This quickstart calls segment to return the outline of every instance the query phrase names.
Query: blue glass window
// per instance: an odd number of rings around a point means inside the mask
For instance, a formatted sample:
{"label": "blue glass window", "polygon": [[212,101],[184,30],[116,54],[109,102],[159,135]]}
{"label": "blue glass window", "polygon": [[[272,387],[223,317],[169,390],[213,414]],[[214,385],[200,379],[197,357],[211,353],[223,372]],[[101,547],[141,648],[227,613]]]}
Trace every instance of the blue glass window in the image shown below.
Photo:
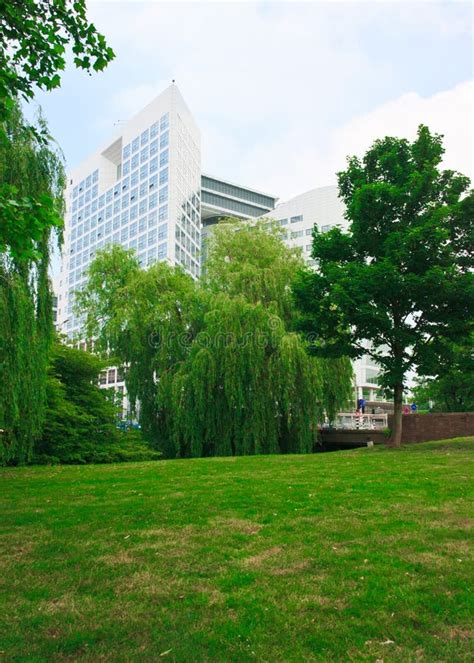
{"label": "blue glass window", "polygon": [[98,182],[99,176],[99,172],[97,168],[92,174],[92,182],[94,183]]}
{"label": "blue glass window", "polygon": [[123,158],[124,160],[128,158],[130,156],[131,148],[130,144],[128,144],[124,146],[123,151]]}
{"label": "blue glass window", "polygon": [[159,129],[159,124],[160,123],[156,122],[150,127],[150,139],[153,138],[158,135]]}
{"label": "blue glass window", "polygon": [[129,217],[129,213],[127,209],[126,211],[122,212],[121,217],[121,225],[123,226],[127,224],[128,224]]}
{"label": "blue glass window", "polygon": [[131,146],[132,153],[136,153],[139,148],[139,138],[137,137],[132,141]]}
{"label": "blue glass window", "polygon": [[168,169],[167,167],[160,171],[159,178],[159,182],[160,186],[167,183],[168,181]]}
{"label": "blue glass window", "polygon": [[167,132],[161,135],[160,142],[160,150],[162,150],[168,146],[169,144],[169,133],[167,130]]}
{"label": "blue glass window", "polygon": [[139,163],[139,156],[140,155],[136,154],[132,157],[131,162],[131,169],[133,170],[137,168]]}
{"label": "blue glass window", "polygon": [[133,187],[138,183],[138,171],[136,171],[132,173],[130,177],[130,186]]}
{"label": "blue glass window", "polygon": [[121,242],[123,242],[127,240],[128,238],[128,226],[122,228],[120,235]]}
{"label": "blue glass window", "polygon": [[140,163],[143,163],[148,160],[148,147],[146,147],[142,149],[140,153]]}
{"label": "blue glass window", "polygon": [[121,208],[124,209],[127,207],[128,207],[129,203],[128,196],[126,195],[124,195],[121,200]]}
{"label": "blue glass window", "polygon": [[147,198],[145,198],[141,200],[139,204],[139,213],[140,215],[145,213],[147,212],[148,202]]}
{"label": "blue glass window", "polygon": [[130,172],[130,160],[128,160],[123,163],[122,172],[123,175],[128,175]]}
{"label": "blue glass window", "polygon": [[165,151],[161,152],[160,156],[160,160],[159,162],[160,164],[160,168],[168,164],[169,160],[169,151],[167,148]]}
{"label": "blue glass window", "polygon": [[165,115],[160,118],[160,131],[162,132],[168,128],[169,126],[169,115],[167,112]]}
{"label": "blue glass window", "polygon": [[158,203],[158,196],[156,192],[152,194],[151,194],[149,198],[149,209],[152,209],[156,207]]}
{"label": "blue glass window", "polygon": [[130,202],[136,201],[138,197],[138,189],[139,188],[135,187],[131,190],[130,195]]}
{"label": "blue glass window", "polygon": [[140,169],[140,180],[141,180],[145,179],[148,175],[148,165],[146,162]]}
{"label": "blue glass window", "polygon": [[168,207],[169,206],[165,205],[159,208],[159,220],[160,222],[167,219],[168,215]]}
{"label": "blue glass window", "polygon": [[155,227],[148,232],[147,240],[148,246],[150,246],[156,243],[157,235],[157,230]]}
{"label": "blue glass window", "polygon": [[158,157],[154,157],[154,158],[150,160],[149,165],[149,169],[150,175],[158,170]]}
{"label": "blue glass window", "polygon": [[150,143],[149,150],[150,158],[158,153],[158,140],[155,140]]}
{"label": "blue glass window", "polygon": [[134,237],[137,233],[138,225],[137,223],[134,223],[130,225],[129,232],[130,237]]}
{"label": "blue glass window", "polygon": [[133,220],[137,218],[138,214],[138,205],[135,205],[130,208],[130,220]]}
{"label": "blue glass window", "polygon": [[156,187],[158,184],[158,177],[155,173],[155,175],[153,175],[149,178],[148,185],[149,189],[151,189],[156,188]]}
{"label": "blue glass window", "polygon": [[168,229],[168,225],[166,223],[161,225],[160,224],[158,231],[158,241],[162,240],[167,238]]}
{"label": "blue glass window", "polygon": [[162,260],[166,258],[167,252],[167,243],[165,242],[158,246],[157,256],[158,260]]}
{"label": "blue glass window", "polygon": [[166,186],[159,190],[159,203],[161,204],[167,201],[168,197],[168,187]]}

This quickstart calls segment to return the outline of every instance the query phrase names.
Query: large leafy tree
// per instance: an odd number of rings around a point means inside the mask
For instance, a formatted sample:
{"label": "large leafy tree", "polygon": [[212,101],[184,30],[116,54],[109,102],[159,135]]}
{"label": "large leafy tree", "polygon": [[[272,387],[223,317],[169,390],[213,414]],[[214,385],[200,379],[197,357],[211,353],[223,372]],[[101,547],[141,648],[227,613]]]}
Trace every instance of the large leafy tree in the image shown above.
{"label": "large leafy tree", "polygon": [[[296,251],[286,248],[277,233],[265,232],[262,223],[250,228],[245,224],[233,222],[219,227],[208,245],[209,257],[204,281],[198,283],[178,269],[161,262],[141,271],[133,254],[117,246],[99,253],[90,267],[87,285],[77,296],[78,309],[84,313],[86,333],[96,339],[96,347],[126,366],[126,381],[130,398],[137,403],[141,423],[146,434],[167,456],[195,456],[310,451],[313,445],[317,426],[325,411],[331,414],[350,397],[352,371],[347,359],[323,362],[308,355],[305,342],[290,327],[291,279],[302,262]],[[332,371],[340,376],[336,389],[322,390]]]}
{"label": "large leafy tree", "polygon": [[351,157],[346,170],[338,174],[340,196],[346,205],[346,217],[350,223],[348,232],[335,228],[327,233],[314,232],[312,254],[317,263],[317,271],[303,271],[295,288],[296,297],[302,313],[302,327],[318,336],[312,348],[321,354],[358,356],[367,353],[381,365],[381,384],[394,394],[394,424],[391,440],[396,447],[401,443],[402,399],[407,371],[415,369],[422,374],[433,374],[435,365],[446,356],[447,341],[462,339],[472,330],[474,298],[472,263],[474,194],[469,191],[469,179],[456,172],[439,168],[443,154],[442,136],[431,134],[427,127],[420,126],[415,141],[388,137],[376,141],[362,159]]}
{"label": "large leafy tree", "polygon": [[[9,208],[17,209],[17,215],[12,217],[0,207],[0,428],[5,429],[0,446],[0,462],[23,463],[30,459],[34,442],[40,434],[44,418],[46,375],[48,355],[53,333],[51,289],[48,275],[50,246],[53,234],[60,239],[62,220],[64,173],[61,154],[53,142],[38,142],[24,124],[20,109],[16,105],[5,122],[4,140],[0,142],[0,175],[2,192],[11,197]],[[46,126],[40,118],[41,128],[46,136]]]}
{"label": "large leafy tree", "polygon": [[59,86],[66,59],[66,45],[71,42],[75,66],[89,71],[103,69],[114,55],[104,38],[87,19],[84,0],[5,0],[0,3],[0,335],[0,428],[5,429],[0,446],[0,462],[21,463],[30,460],[34,441],[40,436],[45,410],[46,369],[52,334],[52,305],[48,271],[52,234],[61,237],[64,177],[61,155],[49,134],[46,123],[41,117],[34,124],[25,122],[20,105],[21,101],[33,99],[36,88],[50,90]]}

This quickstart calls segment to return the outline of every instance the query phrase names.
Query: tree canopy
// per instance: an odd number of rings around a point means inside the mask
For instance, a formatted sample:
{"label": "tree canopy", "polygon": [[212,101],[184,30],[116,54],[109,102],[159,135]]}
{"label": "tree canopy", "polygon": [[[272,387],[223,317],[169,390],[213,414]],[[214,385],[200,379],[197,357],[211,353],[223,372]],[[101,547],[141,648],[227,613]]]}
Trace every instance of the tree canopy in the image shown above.
{"label": "tree canopy", "polygon": [[415,369],[422,374],[433,374],[433,369],[446,352],[446,342],[468,336],[473,324],[474,288],[472,271],[473,209],[474,194],[469,189],[469,179],[461,174],[440,168],[443,153],[442,136],[431,134],[427,127],[420,125],[415,141],[388,137],[376,141],[362,159],[350,156],[346,170],[338,174],[340,196],[346,205],[346,217],[350,224],[347,232],[337,227],[326,233],[314,230],[312,254],[317,263],[316,271],[302,271],[295,287],[296,300],[301,311],[301,328],[314,333],[317,339],[312,345],[313,352],[329,356],[370,354],[381,367],[381,385],[394,392],[395,424],[391,439],[394,445],[400,444],[402,395],[407,371]]}
{"label": "tree canopy", "polygon": [[26,99],[30,99],[34,96],[35,86],[40,89],[50,90],[59,87],[61,80],[61,72],[65,69],[67,44],[72,44],[73,60],[76,67],[89,71],[102,71],[114,57],[114,52],[107,44],[105,39],[87,19],[85,0],[3,0],[0,4],[0,78],[1,120],[12,107],[14,100],[21,96]]}
{"label": "tree canopy", "polygon": [[20,109],[16,105],[5,121],[4,141],[0,141],[0,188],[3,195],[10,197],[9,207],[18,211],[12,218],[0,204],[0,376],[0,427],[6,430],[0,446],[0,462],[23,463],[30,459],[34,442],[40,434],[44,419],[46,374],[49,349],[53,333],[51,288],[48,275],[50,246],[53,234],[60,239],[62,220],[64,173],[61,154],[52,141],[39,143],[25,127]]}
{"label": "tree canopy", "polygon": [[109,462],[117,462],[127,460],[153,460],[159,456],[140,441],[139,431],[122,431],[117,428],[118,411],[111,389],[100,389],[98,385],[98,374],[105,364],[97,356],[56,341],[52,349],[46,388],[46,406],[45,421],[41,436],[34,444],[33,463],[71,463],[75,464]]}
{"label": "tree canopy", "polygon": [[[330,360],[331,368],[307,354],[305,341],[291,329],[291,279],[302,260],[295,251],[286,247],[276,231],[267,231],[260,222],[254,225],[233,221],[218,227],[209,244],[205,279],[198,283],[179,268],[160,262],[145,270],[140,269],[134,255],[117,245],[99,252],[89,269],[87,285],[77,295],[77,307],[85,317],[85,331],[96,340],[96,347],[126,367],[126,383],[130,398],[136,403],[144,434],[169,457],[311,451],[315,439],[317,426],[326,412],[333,413],[350,398],[352,370],[348,359]],[[324,391],[323,386],[331,371],[341,376],[335,389]]]}
{"label": "tree canopy", "polygon": [[418,380],[416,387],[412,391],[419,408],[445,412],[463,412],[474,411],[474,340],[472,336],[463,343],[450,343],[446,349],[444,360],[437,367],[433,375],[424,377]]}

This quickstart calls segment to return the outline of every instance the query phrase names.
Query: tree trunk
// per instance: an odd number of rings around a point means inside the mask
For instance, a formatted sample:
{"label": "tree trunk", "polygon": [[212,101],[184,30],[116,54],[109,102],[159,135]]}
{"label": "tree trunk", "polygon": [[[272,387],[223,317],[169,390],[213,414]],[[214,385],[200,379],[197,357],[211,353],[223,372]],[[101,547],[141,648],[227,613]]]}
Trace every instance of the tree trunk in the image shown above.
{"label": "tree trunk", "polygon": [[390,439],[390,446],[398,448],[401,446],[402,424],[403,387],[403,384],[396,384],[394,391],[394,408],[393,427]]}

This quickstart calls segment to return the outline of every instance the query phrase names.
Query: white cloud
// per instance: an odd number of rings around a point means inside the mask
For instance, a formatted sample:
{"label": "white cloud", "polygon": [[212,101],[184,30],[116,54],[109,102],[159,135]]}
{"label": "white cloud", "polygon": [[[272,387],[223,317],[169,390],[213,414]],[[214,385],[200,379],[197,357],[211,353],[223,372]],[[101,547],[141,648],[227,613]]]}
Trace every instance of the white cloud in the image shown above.
{"label": "white cloud", "polygon": [[[104,126],[127,118],[147,103],[175,78],[202,131],[203,170],[266,190],[286,198],[312,187],[335,182],[335,171],[344,167],[347,153],[363,153],[375,138],[388,134],[413,137],[418,123],[428,124],[432,130],[445,134],[446,164],[472,176],[472,83],[466,83],[423,98],[413,83],[406,83],[418,67],[419,88],[423,89],[425,60],[413,59],[406,45],[430,35],[433,41],[459,37],[469,29],[466,7],[428,3],[349,3],[138,3],[92,4],[94,20],[117,51],[117,67],[121,66],[120,86],[102,111]],[[385,50],[375,39],[383,29],[401,37]],[[369,36],[377,44],[371,50]]]}
{"label": "white cloud", "polygon": [[241,173],[248,172],[251,182],[258,182],[260,187],[279,193],[286,198],[313,187],[336,183],[335,173],[345,167],[347,155],[363,155],[375,139],[388,135],[414,139],[419,124],[427,124],[432,132],[444,134],[445,152],[443,167],[460,171],[474,180],[474,167],[473,163],[474,147],[473,121],[474,113],[474,82],[468,81],[453,88],[425,98],[415,93],[408,93],[369,112],[331,129],[328,141],[316,141],[312,144],[305,140],[304,131],[296,131],[282,140],[276,140],[264,148],[256,148],[241,165]]}

